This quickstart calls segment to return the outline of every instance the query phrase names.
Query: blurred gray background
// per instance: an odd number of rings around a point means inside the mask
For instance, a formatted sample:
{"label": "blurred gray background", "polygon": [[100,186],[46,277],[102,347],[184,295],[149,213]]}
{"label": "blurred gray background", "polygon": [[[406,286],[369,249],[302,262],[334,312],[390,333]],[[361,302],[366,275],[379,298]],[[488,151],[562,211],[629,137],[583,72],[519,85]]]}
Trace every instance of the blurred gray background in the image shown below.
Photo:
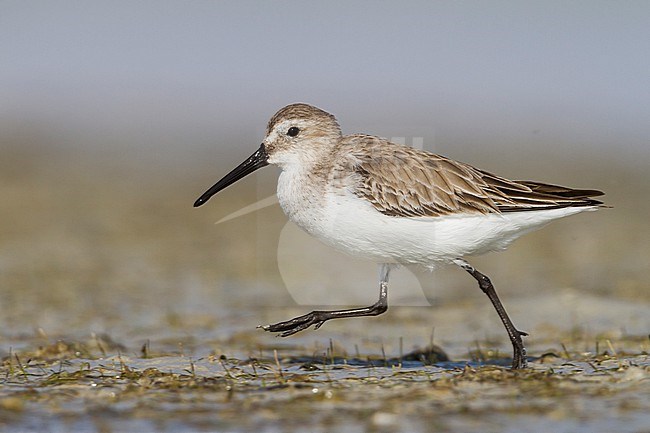
{"label": "blurred gray background", "polygon": [[384,136],[424,136],[442,144],[514,152],[518,158],[545,153],[549,147],[587,154],[607,152],[627,161],[650,151],[650,57],[648,53],[650,6],[647,2],[498,2],[330,2],[319,4],[301,2],[221,1],[57,2],[3,1],[0,19],[0,86],[2,130],[8,135],[36,129],[61,144],[77,144],[84,152],[106,140],[128,142],[130,148],[189,154],[208,144],[221,152],[244,146],[253,147],[260,139],[265,120],[280,107],[294,101],[307,101],[336,113],[347,131],[363,130]]}
{"label": "blurred gray background", "polygon": [[[566,330],[579,325],[594,331],[642,332],[648,328],[634,308],[650,300],[645,279],[650,253],[648,189],[650,150],[650,3],[643,1],[342,2],[256,1],[1,1],[0,6],[0,272],[2,338],[15,346],[35,329],[47,335],[111,332],[127,342],[172,332],[171,341],[179,335],[227,339],[234,331],[257,336],[254,325],[302,312],[278,271],[278,246],[286,220],[277,205],[216,226],[215,221],[274,193],[277,171],[271,167],[228,189],[200,210],[190,207],[196,197],[258,147],[268,118],[282,106],[297,101],[312,103],[337,115],[345,133],[362,132],[409,141],[421,138],[426,148],[503,175],[604,190],[611,209],[563,221],[521,240],[508,252],[477,259],[478,266],[494,279],[516,321],[531,320],[524,329],[554,325]],[[475,317],[463,339],[487,335],[487,321],[501,339],[500,323],[470,278],[456,271],[443,270],[433,276],[414,271],[431,305],[471,305],[472,309],[459,308],[457,318]],[[311,258],[311,264],[297,264],[307,285],[321,291],[331,290],[332,267],[344,266],[334,258],[310,255],[298,239],[294,256]],[[366,285],[368,304],[376,298],[376,273],[353,275],[337,271],[339,290],[347,281]],[[446,340],[454,338],[428,309],[421,309],[422,339],[437,325]],[[571,310],[565,293],[579,293]],[[345,323],[323,327],[347,333]],[[370,326],[353,332],[379,333]]]}

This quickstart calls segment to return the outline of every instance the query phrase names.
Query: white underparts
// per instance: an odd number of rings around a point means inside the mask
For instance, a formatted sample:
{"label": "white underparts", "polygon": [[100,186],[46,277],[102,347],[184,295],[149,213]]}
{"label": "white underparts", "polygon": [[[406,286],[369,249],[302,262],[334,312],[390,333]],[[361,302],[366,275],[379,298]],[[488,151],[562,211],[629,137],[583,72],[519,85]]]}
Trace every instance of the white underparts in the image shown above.
{"label": "white underparts", "polygon": [[540,228],[557,219],[593,209],[597,207],[570,207],[557,209],[487,214],[465,214],[435,217],[396,217],[384,215],[376,210],[366,201],[349,193],[326,195],[323,205],[315,208],[301,207],[301,212],[287,212],[291,220],[312,235],[331,246],[354,256],[367,258],[380,262],[407,264],[417,264],[432,268],[441,263],[449,263],[458,258],[505,249],[520,236]]}

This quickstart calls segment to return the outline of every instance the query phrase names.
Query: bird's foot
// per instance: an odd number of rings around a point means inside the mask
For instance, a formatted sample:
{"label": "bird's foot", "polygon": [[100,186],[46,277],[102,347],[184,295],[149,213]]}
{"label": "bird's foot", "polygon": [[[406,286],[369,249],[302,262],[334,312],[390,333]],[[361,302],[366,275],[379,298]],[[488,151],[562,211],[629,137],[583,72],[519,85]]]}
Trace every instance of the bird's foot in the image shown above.
{"label": "bird's foot", "polygon": [[516,339],[516,341],[513,341],[513,355],[512,370],[523,369],[528,367],[527,356],[526,349],[520,337],[529,335],[525,332],[521,331],[517,331],[519,338]]}
{"label": "bird's foot", "polygon": [[258,325],[258,328],[271,332],[279,332],[281,337],[286,337],[306,329],[313,325],[314,325],[314,329],[319,329],[326,320],[330,319],[325,311],[313,311],[309,313],[289,320],[267,325]]}

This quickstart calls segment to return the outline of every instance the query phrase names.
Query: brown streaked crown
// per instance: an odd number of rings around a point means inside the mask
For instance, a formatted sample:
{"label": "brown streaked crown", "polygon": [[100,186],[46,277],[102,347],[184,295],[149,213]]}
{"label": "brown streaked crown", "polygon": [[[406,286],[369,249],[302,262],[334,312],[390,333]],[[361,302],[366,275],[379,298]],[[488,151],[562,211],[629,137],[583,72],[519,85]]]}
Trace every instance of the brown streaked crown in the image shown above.
{"label": "brown streaked crown", "polygon": [[331,130],[337,131],[340,136],[340,127],[334,115],[311,105],[303,103],[295,103],[286,106],[281,109],[272,116],[268,123],[266,131],[267,136],[272,131],[275,125],[285,120],[289,120],[293,119],[298,120],[302,120],[307,119]]}

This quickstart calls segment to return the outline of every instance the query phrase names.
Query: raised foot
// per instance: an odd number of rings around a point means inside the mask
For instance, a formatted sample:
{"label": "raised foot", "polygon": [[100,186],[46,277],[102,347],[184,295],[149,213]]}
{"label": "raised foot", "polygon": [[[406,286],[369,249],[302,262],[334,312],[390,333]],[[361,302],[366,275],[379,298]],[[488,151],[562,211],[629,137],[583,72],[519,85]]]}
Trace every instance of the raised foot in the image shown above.
{"label": "raised foot", "polygon": [[313,311],[309,313],[289,320],[267,325],[260,325],[257,327],[270,332],[280,332],[279,336],[286,337],[306,329],[313,325],[315,326],[314,329],[318,329],[325,321],[331,318],[326,311]]}
{"label": "raised foot", "polygon": [[269,332],[280,332],[280,336],[285,337],[306,329],[314,324],[314,329],[318,329],[324,322],[331,319],[370,316],[377,316],[387,311],[386,297],[384,293],[378,302],[368,307],[342,310],[322,311],[313,311],[307,314],[285,321],[274,324],[257,326]]}

